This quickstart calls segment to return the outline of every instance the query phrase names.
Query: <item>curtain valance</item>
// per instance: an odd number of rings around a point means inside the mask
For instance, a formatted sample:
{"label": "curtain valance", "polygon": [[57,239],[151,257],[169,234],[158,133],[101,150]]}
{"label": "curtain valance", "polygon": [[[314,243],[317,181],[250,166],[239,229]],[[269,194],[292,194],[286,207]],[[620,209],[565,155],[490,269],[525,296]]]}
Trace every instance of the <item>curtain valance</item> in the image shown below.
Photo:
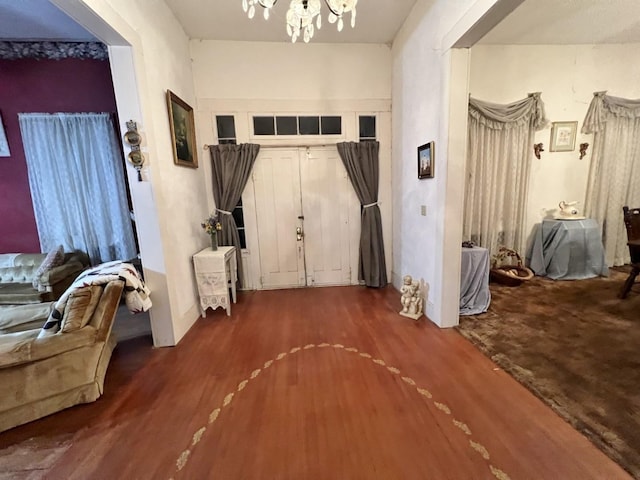
{"label": "curtain valance", "polygon": [[537,130],[541,130],[547,123],[545,115],[544,106],[540,92],[528,94],[527,98],[523,99],[507,104],[497,104],[476,99],[472,97],[469,98],[469,115],[476,120],[480,124],[492,129],[501,130],[527,125]]}
{"label": "curtain valance", "polygon": [[608,116],[613,115],[617,117],[631,118],[640,118],[640,99],[627,99],[607,95],[606,91],[594,92],[594,96],[586,115],[581,132],[587,134],[603,131],[607,120]]}

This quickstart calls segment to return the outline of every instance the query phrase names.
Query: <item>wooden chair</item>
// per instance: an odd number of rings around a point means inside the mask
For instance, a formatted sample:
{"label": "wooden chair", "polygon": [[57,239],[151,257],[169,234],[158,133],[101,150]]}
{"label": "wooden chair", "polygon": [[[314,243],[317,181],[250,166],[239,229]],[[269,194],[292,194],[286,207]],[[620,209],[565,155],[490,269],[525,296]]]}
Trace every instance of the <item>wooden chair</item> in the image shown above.
{"label": "wooden chair", "polygon": [[632,270],[619,293],[619,297],[623,299],[626,297],[634,284],[636,278],[640,273],[640,208],[630,208],[624,205],[623,211],[628,240],[628,245],[630,253]]}

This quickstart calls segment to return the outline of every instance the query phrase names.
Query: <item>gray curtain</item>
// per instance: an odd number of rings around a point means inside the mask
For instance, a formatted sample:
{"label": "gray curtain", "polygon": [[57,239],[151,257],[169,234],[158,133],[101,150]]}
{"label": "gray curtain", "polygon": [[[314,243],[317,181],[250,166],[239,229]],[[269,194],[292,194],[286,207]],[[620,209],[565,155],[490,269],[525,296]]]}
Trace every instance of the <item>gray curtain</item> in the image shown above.
{"label": "gray curtain", "polygon": [[219,244],[223,246],[232,245],[236,247],[236,253],[238,268],[239,283],[244,286],[244,273],[242,268],[240,240],[236,223],[231,213],[239,201],[249,177],[259,151],[260,146],[255,144],[245,144],[235,145],[227,144],[225,145],[215,145],[209,147],[212,163],[212,174],[213,194],[222,229],[219,233]]}
{"label": "gray curtain", "polygon": [[379,142],[368,141],[359,143],[353,142],[345,142],[337,144],[337,148],[359,200],[362,205],[359,268],[359,279],[365,282],[368,287],[384,287],[387,283],[386,268],[380,210],[377,204],[378,198],[379,170]]}

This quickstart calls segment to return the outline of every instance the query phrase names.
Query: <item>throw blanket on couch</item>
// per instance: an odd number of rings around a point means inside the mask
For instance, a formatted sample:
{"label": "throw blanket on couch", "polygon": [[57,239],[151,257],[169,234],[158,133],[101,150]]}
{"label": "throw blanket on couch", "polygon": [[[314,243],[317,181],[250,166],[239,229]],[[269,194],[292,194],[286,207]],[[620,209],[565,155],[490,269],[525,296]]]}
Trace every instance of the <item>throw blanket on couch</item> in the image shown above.
{"label": "throw blanket on couch", "polygon": [[65,307],[70,296],[76,290],[93,285],[103,285],[116,280],[121,280],[125,282],[123,295],[128,309],[132,313],[146,312],[153,305],[149,297],[150,291],[146,286],[133,265],[119,261],[113,261],[99,265],[81,273],[55,304],[38,337],[43,337],[55,334],[60,330]]}

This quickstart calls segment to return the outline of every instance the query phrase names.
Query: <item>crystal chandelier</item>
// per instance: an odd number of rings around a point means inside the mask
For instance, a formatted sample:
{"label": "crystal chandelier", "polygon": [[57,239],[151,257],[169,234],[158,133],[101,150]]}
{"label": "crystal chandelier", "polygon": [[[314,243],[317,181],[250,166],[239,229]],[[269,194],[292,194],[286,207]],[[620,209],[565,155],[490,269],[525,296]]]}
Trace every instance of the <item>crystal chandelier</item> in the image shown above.
{"label": "crystal chandelier", "polygon": [[[320,29],[322,24],[321,15],[321,0],[291,0],[286,16],[287,27],[287,32],[294,44],[301,35],[306,43],[310,41],[314,34],[315,28]],[[351,12],[351,26],[355,28],[356,11],[356,7],[358,0],[322,0],[329,10],[328,21],[332,24],[337,22],[337,30],[342,31],[344,25],[343,18],[343,14]],[[274,7],[278,0],[242,0],[242,7],[250,19],[254,18],[256,11],[256,5],[263,8],[264,18],[268,19],[270,15],[270,10]]]}

